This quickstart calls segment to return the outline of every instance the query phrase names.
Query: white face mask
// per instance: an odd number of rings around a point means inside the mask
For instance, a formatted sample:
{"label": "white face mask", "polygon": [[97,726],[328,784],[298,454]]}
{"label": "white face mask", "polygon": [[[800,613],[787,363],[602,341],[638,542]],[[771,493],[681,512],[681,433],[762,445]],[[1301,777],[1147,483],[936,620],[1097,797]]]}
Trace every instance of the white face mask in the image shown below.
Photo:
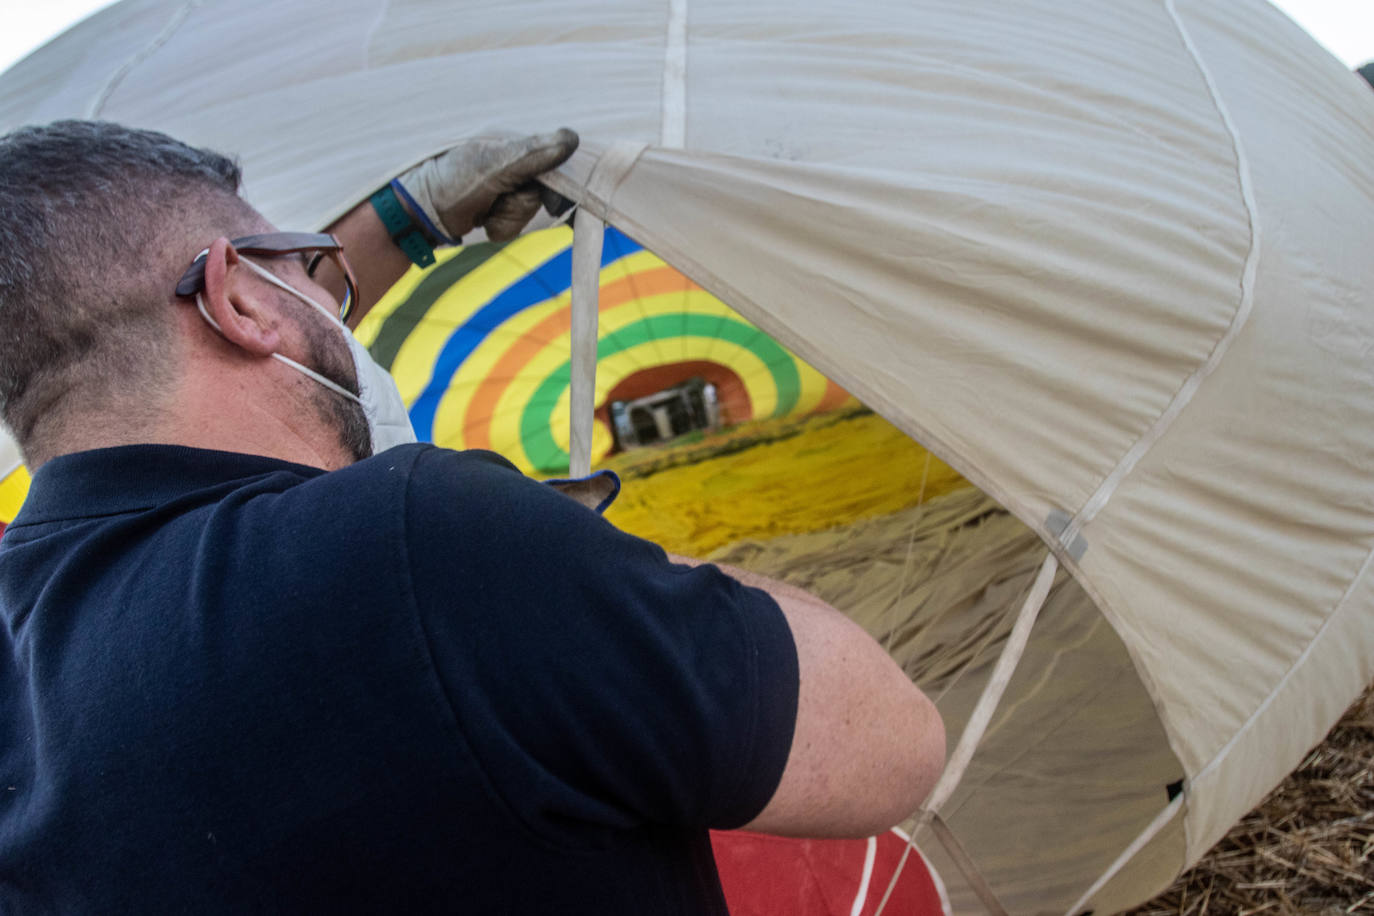
{"label": "white face mask", "polygon": [[[398,445],[417,441],[404,404],[390,374],[373,360],[368,352],[347,327],[330,310],[247,258],[241,256],[240,261],[263,278],[321,312],[342,334],[353,358],[360,394],[356,395],[312,369],[274,351],[272,357],[300,372],[340,396],[360,405],[368,423],[374,455]],[[201,316],[222,335],[222,330],[205,308],[201,293],[196,293],[196,303]]]}

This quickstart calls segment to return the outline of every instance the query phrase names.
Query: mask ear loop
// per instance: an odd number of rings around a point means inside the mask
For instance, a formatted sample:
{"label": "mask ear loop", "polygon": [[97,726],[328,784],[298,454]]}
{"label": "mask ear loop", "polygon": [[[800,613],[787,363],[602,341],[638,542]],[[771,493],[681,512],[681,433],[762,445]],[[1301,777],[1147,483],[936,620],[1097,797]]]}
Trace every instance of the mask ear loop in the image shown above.
{"label": "mask ear loop", "polygon": [[[277,286],[313,307],[322,313],[346,333],[350,333],[345,326],[322,305],[292,287],[270,272],[244,257],[239,260],[269,282]],[[360,397],[314,370],[278,352],[272,352],[271,356],[305,375],[328,389],[361,406]],[[224,337],[223,329],[210,315],[204,304],[202,294],[197,291],[195,298],[198,310],[205,321]]]}

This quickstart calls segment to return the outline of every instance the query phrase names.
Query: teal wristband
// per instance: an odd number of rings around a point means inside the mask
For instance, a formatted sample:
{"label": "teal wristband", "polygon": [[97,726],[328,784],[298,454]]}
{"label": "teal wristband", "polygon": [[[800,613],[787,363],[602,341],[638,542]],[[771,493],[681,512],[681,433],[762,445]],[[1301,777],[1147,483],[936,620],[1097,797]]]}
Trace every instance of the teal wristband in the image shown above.
{"label": "teal wristband", "polygon": [[420,227],[416,224],[400,202],[392,188],[388,185],[377,191],[369,200],[392,240],[409,259],[414,264],[420,267],[428,267],[436,262],[433,250]]}

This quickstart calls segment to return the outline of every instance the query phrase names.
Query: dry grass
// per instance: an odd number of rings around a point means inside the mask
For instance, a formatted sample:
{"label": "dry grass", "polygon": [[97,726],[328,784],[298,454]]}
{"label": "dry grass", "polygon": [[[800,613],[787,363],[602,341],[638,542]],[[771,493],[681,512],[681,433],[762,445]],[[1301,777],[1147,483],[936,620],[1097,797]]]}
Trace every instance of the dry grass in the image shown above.
{"label": "dry grass", "polygon": [[1225,836],[1203,859],[1157,898],[1130,912],[1130,916],[1340,916],[1347,914],[1374,914],[1374,686],[1353,705],[1325,739],[1282,784]]}

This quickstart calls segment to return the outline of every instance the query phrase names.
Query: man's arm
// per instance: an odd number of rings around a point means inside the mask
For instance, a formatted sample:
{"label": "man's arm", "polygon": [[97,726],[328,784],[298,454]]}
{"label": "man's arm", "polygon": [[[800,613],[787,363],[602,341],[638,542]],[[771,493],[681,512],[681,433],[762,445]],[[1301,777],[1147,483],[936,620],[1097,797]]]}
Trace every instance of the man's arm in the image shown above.
{"label": "man's arm", "polygon": [[[480,225],[495,242],[514,238],[543,206],[553,213],[571,204],[536,184],[535,177],[555,168],[573,154],[579,142],[576,132],[563,128],[547,134],[518,137],[480,137],[466,140],[402,173],[396,180],[402,191],[395,198],[414,225],[435,244],[455,243]],[[369,199],[361,202],[324,230],[338,236],[354,273],[360,301],[353,308],[348,322],[353,328],[412,264],[408,256],[396,245]],[[330,291],[341,296],[342,288]]]}
{"label": "man's arm", "polygon": [[[796,645],[800,675],[797,717],[791,749],[778,788],[762,812],[744,828],[772,834],[815,837],[832,836],[868,837],[892,826],[913,813],[932,789],[944,765],[945,739],[943,724],[933,704],[864,630],[823,601],[798,588],[753,573],[716,564],[743,584],[767,591],[781,607]],[[672,562],[696,566],[698,561],[671,555]]]}

